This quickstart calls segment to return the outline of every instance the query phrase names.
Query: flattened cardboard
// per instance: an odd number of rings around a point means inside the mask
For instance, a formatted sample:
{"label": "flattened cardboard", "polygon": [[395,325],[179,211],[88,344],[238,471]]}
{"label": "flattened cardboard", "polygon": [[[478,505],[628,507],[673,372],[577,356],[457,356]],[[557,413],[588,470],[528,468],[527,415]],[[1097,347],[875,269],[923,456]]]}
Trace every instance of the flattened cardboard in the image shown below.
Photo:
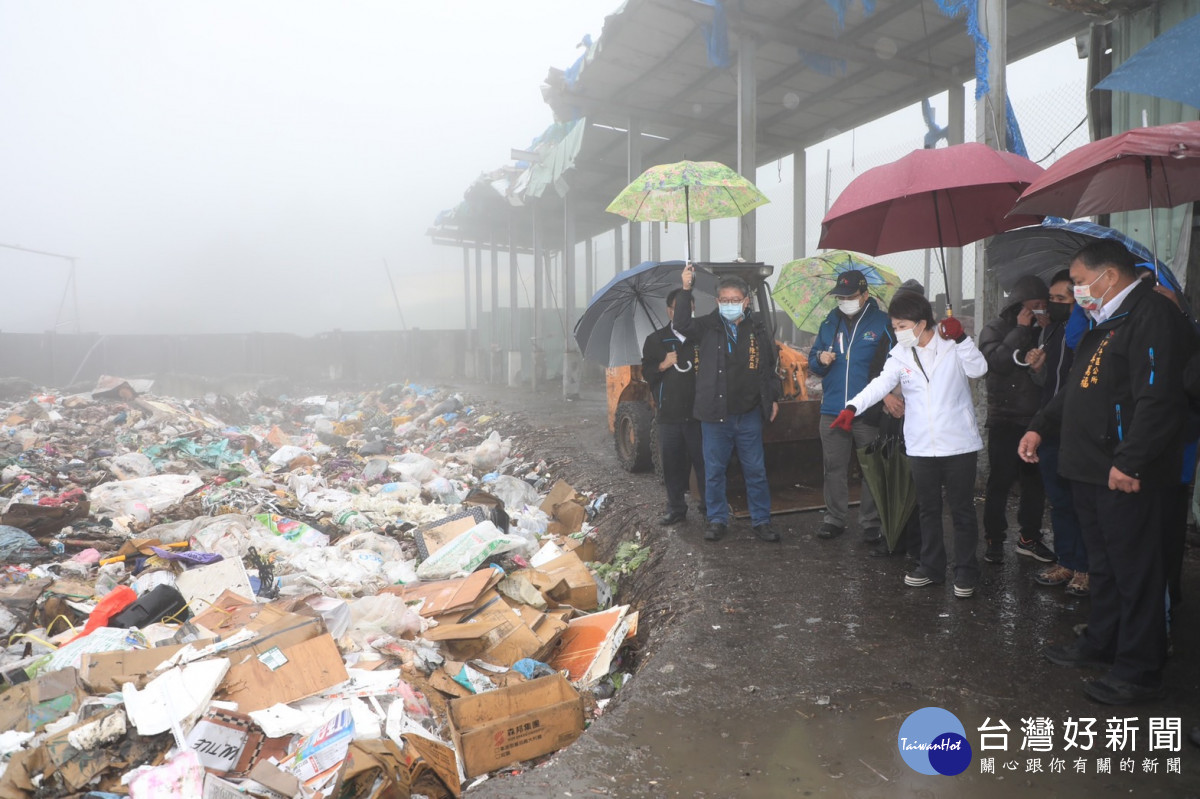
{"label": "flattened cardboard", "polygon": [[288,612],[273,604],[257,603],[226,590],[210,608],[193,619],[193,623],[220,638],[228,638],[244,629],[256,632],[258,636],[246,644],[226,651],[227,655],[236,660],[236,653],[248,650],[257,655],[275,647],[283,649],[313,638],[325,632],[323,622],[320,618]]}
{"label": "flattened cardboard", "polygon": [[521,684],[451,701],[449,715],[453,738],[467,777],[474,777],[513,763],[553,752],[573,742],[584,730],[582,698],[561,675],[555,674]]}
{"label": "flattened cardboard", "polygon": [[408,586],[393,586],[380,591],[399,595],[408,603],[425,600],[418,614],[430,618],[465,610],[475,605],[479,597],[496,583],[503,579],[503,574],[494,569],[481,569],[465,577],[435,581]]}
{"label": "flattened cardboard", "polygon": [[269,789],[280,797],[297,797],[300,792],[299,779],[264,760],[256,764],[250,771],[249,778]]}
{"label": "flattened cardboard", "polygon": [[231,660],[231,667],[217,692],[218,698],[237,702],[239,712],[246,713],[265,709],[277,703],[287,704],[313,695],[346,681],[348,677],[342,658],[332,637],[327,634],[321,635],[281,649],[288,661],[274,671],[260,661],[254,648],[227,655]]}
{"label": "flattened cardboard", "polygon": [[34,680],[21,683],[0,694],[0,730],[9,730],[21,732],[36,732],[46,725],[77,709],[83,693],[78,681],[78,671],[73,668],[66,668],[40,676]]}
{"label": "flattened cardboard", "polygon": [[[96,695],[122,690],[124,683],[129,682],[142,689],[147,678],[158,666],[179,651],[185,645],[169,645],[155,648],[85,654],[82,658],[79,673],[81,681]],[[206,642],[198,642],[195,646],[203,646]]]}
{"label": "flattened cardboard", "polygon": [[208,607],[227,592],[232,591],[236,593],[251,594],[252,590],[246,571],[240,559],[233,558],[223,560],[215,563],[186,570],[176,576],[176,586],[191,607],[199,609]]}

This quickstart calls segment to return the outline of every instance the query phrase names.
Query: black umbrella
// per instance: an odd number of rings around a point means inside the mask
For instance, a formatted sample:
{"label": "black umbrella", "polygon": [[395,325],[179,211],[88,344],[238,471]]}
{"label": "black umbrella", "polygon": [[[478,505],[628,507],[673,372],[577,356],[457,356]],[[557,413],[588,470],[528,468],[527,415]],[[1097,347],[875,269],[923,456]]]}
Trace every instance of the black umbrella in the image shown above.
{"label": "black umbrella", "polygon": [[[618,275],[595,294],[575,327],[574,335],[584,358],[610,367],[640,364],[643,341],[651,333],[667,324],[666,297],[681,285],[681,277],[685,262],[677,260],[662,262],[645,262]],[[715,307],[717,277],[703,270],[696,269],[693,293],[696,303],[695,314],[707,313]]]}

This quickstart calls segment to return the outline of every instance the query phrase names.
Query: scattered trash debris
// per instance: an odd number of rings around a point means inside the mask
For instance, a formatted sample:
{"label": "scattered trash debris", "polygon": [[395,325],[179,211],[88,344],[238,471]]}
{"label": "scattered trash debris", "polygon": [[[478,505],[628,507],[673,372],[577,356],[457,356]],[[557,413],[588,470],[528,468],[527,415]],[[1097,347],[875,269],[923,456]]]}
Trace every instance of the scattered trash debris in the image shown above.
{"label": "scattered trash debris", "polygon": [[503,434],[504,418],[480,415],[460,396],[409,383],[365,393],[292,398],[212,395],[189,401],[151,395],[153,382],[106,375],[92,392],[64,395],[30,390],[0,404],[0,633],[10,637],[0,653],[0,795],[7,797],[102,796],[289,797],[460,797],[465,780],[553,752],[573,741],[631,675],[618,653],[637,631],[637,614],[627,606],[608,607],[617,582],[646,563],[650,551],[638,543],[622,544],[611,564],[596,563],[595,528],[612,504],[608,493],[581,493]]}

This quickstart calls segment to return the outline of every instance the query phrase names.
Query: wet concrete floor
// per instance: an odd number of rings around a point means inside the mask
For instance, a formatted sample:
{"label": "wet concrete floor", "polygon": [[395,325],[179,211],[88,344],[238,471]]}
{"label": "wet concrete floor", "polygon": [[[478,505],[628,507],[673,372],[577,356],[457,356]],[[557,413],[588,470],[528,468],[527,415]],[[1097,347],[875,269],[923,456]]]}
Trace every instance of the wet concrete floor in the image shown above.
{"label": "wet concrete floor", "polygon": [[[1042,646],[1071,639],[1073,626],[1086,621],[1087,601],[1032,582],[1042,565],[1008,550],[1003,566],[983,565],[982,583],[972,600],[955,599],[950,584],[917,589],[904,587],[905,557],[872,558],[853,524],[844,536],[828,542],[815,537],[821,514],[813,512],[776,517],[784,541],[773,545],[755,540],[747,522],[735,522],[725,541],[705,543],[701,519],[663,530],[652,523],[661,510],[662,490],[652,475],[628,475],[616,464],[599,397],[567,402],[549,395],[465,385],[463,389],[527,418],[542,449],[552,450],[564,476],[581,488],[613,493],[607,536],[641,537],[657,554],[628,587],[651,627],[634,676],[579,741],[536,768],[512,777],[492,778],[468,793],[472,797],[629,796],[644,797],[959,797],[1068,797],[1130,793],[1140,796],[1200,796],[1200,750],[1187,742],[1187,731],[1200,723],[1200,635],[1197,631],[1200,579],[1196,553],[1189,549],[1184,590],[1193,600],[1178,608],[1164,702],[1114,709],[1090,702],[1079,690],[1094,673],[1052,666],[1038,654]],[[900,725],[914,710],[941,706],[958,717],[975,752],[966,771],[956,777],[920,775],[905,763],[896,744]],[[1149,726],[1155,718],[1181,718],[1179,750],[1149,750]],[[1090,751],[1066,748],[1063,725],[1069,719],[1095,718],[1096,738]],[[1138,729],[1132,748],[1112,750],[1105,734],[1109,719],[1126,719]],[[1008,724],[1007,748],[980,752],[980,728],[988,720]],[[1024,741],[1024,720],[1042,717],[1053,723],[1050,751],[1036,750],[1037,740]],[[1110,758],[1111,774],[1097,773],[1101,758]],[[984,758],[993,758],[994,773],[984,773]]]}

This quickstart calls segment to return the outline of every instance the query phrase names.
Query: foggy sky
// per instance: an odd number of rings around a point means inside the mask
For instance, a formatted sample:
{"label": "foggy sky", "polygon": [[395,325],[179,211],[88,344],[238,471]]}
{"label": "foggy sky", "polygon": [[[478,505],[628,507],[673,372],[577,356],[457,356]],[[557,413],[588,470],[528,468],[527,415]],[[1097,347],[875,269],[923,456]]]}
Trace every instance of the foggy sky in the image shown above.
{"label": "foggy sky", "polygon": [[[389,260],[409,326],[444,327],[461,324],[461,273],[437,273],[438,256],[425,233],[437,211],[454,206],[477,174],[509,162],[509,147],[523,147],[552,120],[538,89],[549,68],[571,65],[583,34],[599,35],[604,17],[620,0],[545,0],[430,2],[214,1],[188,4],[122,0],[0,0],[0,242],[78,257],[79,318],[84,331],[184,333],[396,328],[397,316],[382,263]],[[35,333],[53,328],[66,283],[67,261],[0,249],[0,264],[8,297],[0,329]],[[68,301],[61,330],[71,331],[74,314]]]}

